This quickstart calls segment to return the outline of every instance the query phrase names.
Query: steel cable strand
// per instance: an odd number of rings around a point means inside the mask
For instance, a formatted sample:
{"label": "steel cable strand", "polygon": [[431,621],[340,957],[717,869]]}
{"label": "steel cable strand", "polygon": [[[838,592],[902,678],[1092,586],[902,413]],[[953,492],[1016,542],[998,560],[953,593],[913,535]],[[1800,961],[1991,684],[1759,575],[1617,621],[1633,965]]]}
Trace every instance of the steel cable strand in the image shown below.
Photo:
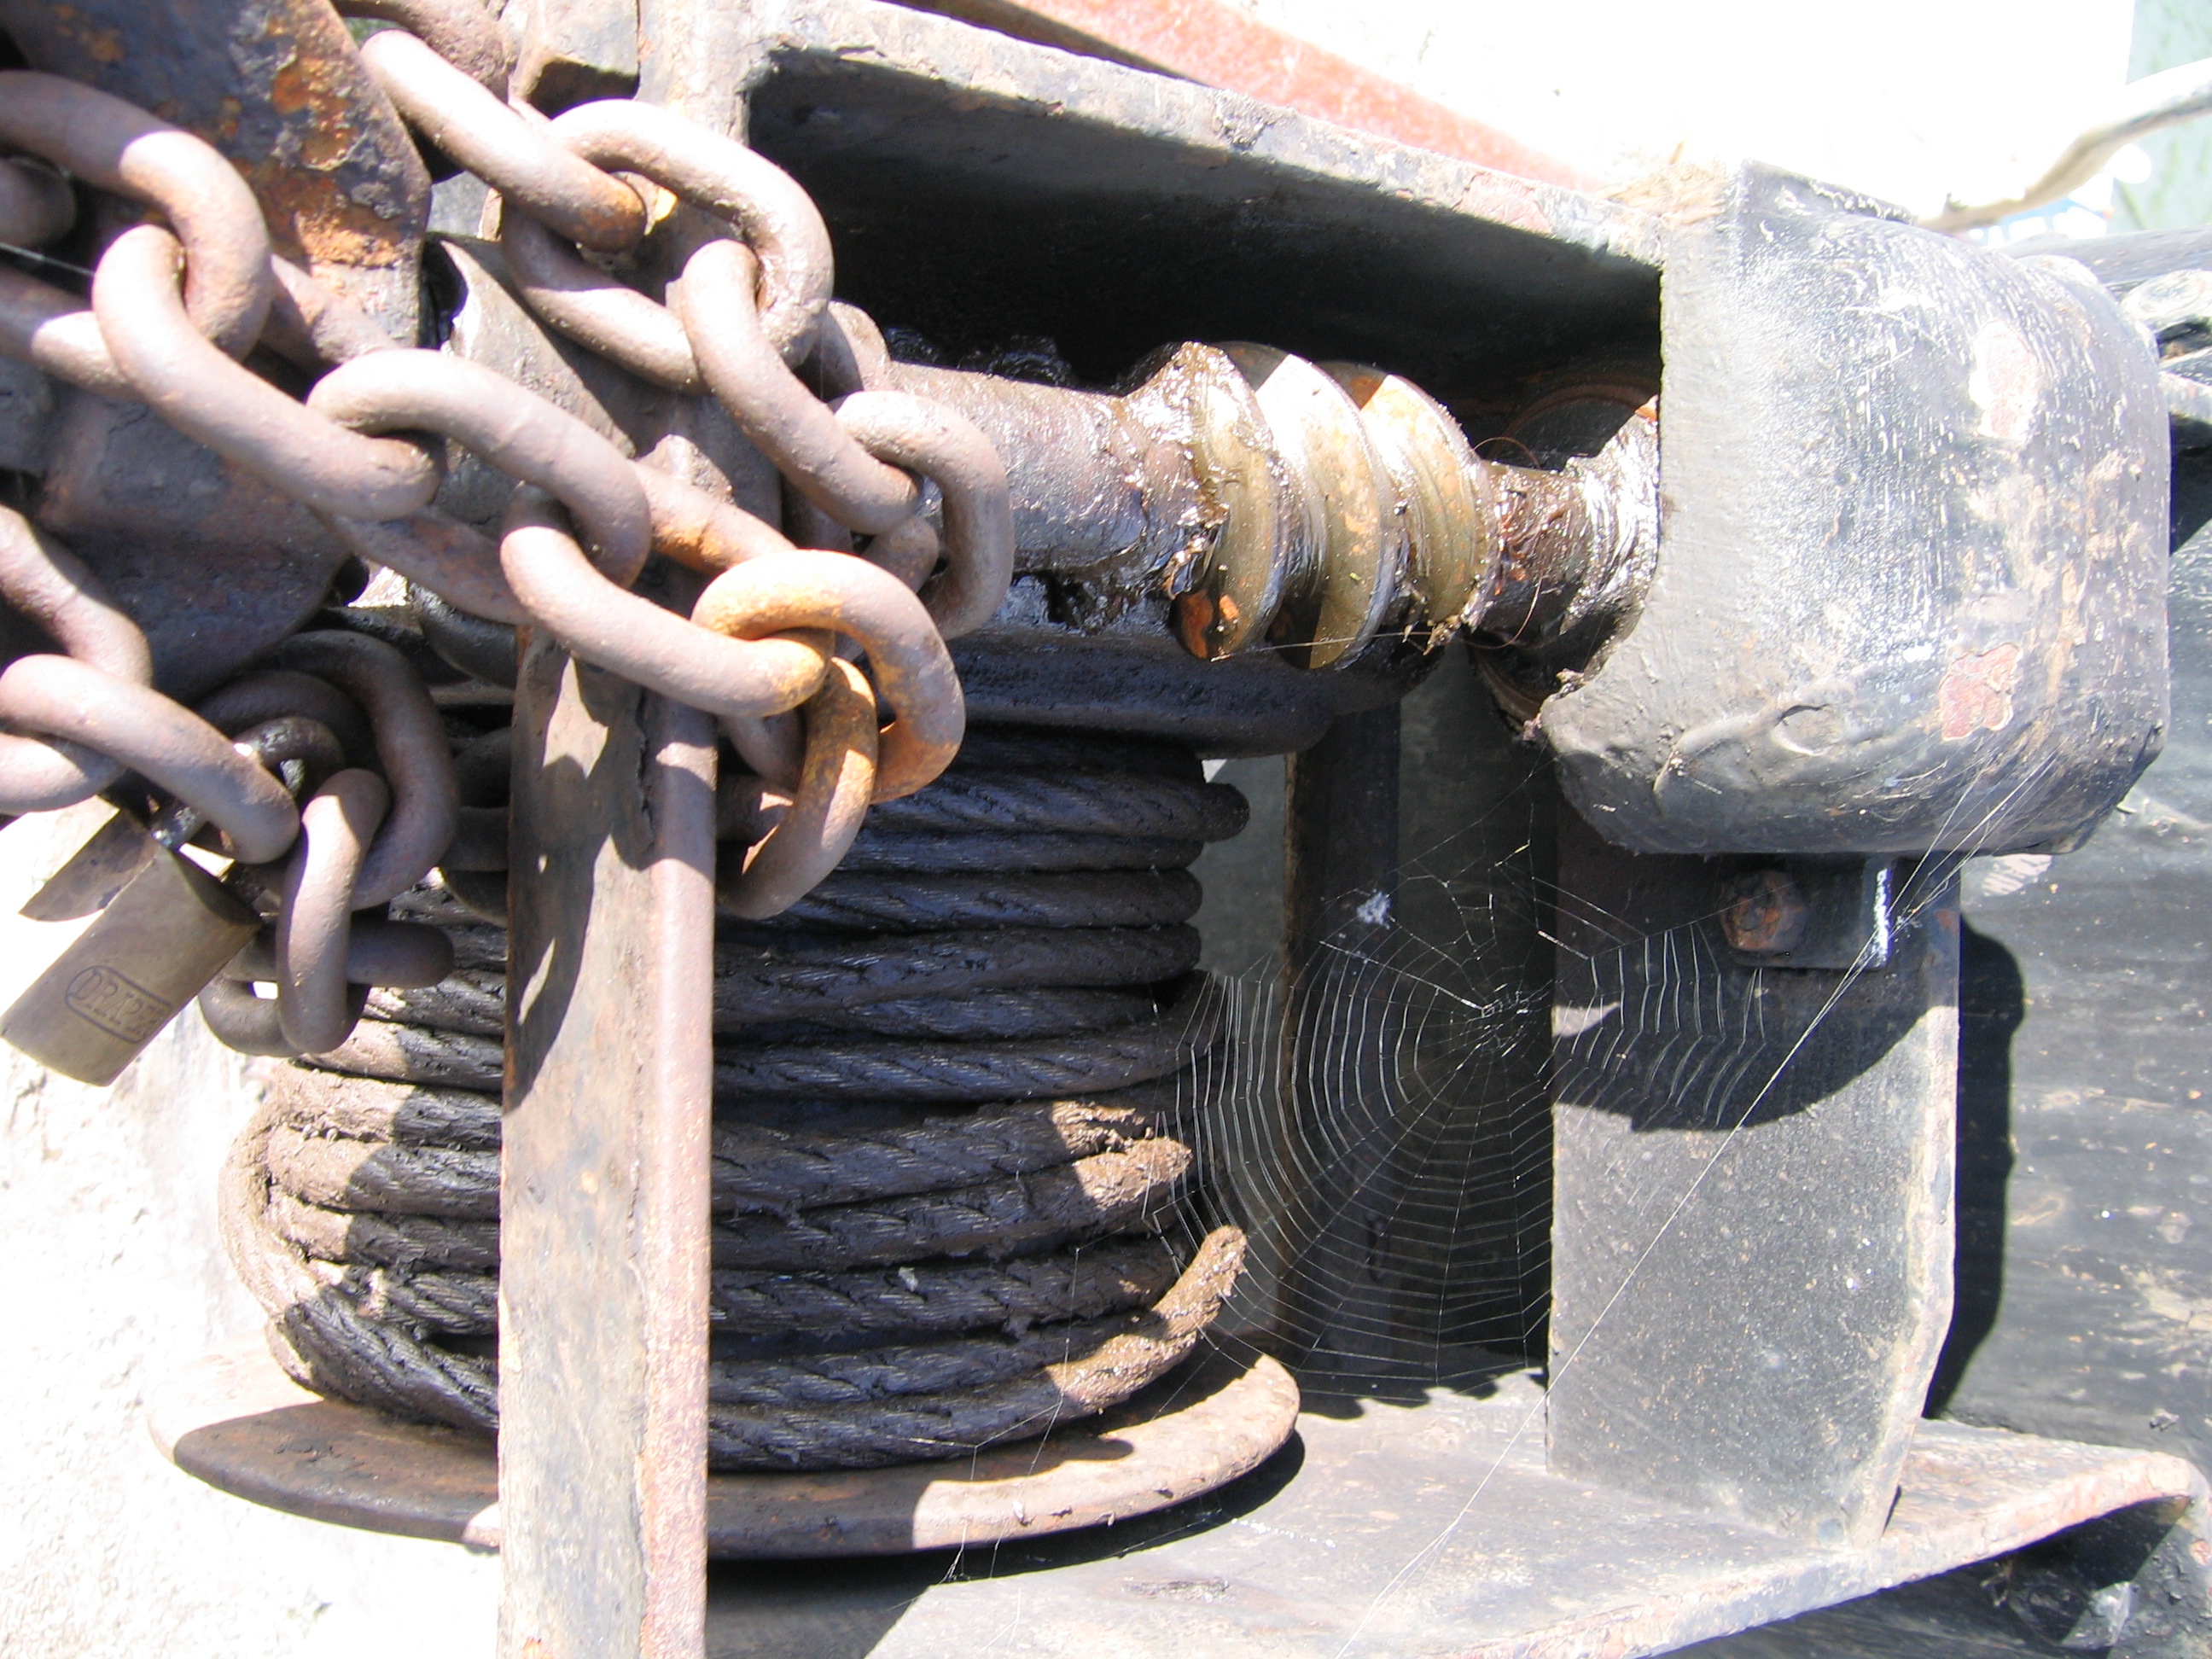
{"label": "steel cable strand", "polygon": [[[1024,1437],[1116,1405],[1185,1358],[1232,1288],[1243,1250],[1241,1233],[1219,1229],[1157,1304],[1115,1316],[1038,1323],[1000,1340],[964,1335],[935,1344],[891,1343],[858,1353],[717,1363],[710,1367],[709,1462],[719,1468],[860,1467],[944,1455]],[[269,1340],[279,1364],[302,1385],[402,1414],[490,1432],[497,1426],[494,1362],[435,1340],[481,1322],[485,1279],[332,1264],[311,1255],[274,1225],[265,1114],[242,1136],[225,1171],[221,1216],[227,1248],[249,1287],[270,1314]]]}
{"label": "steel cable strand", "polygon": [[1196,880],[1179,868],[1051,874],[1000,873],[994,877],[923,874],[903,878],[863,872],[835,872],[771,923],[777,929],[907,934],[974,928],[1165,927],[1185,922],[1196,913],[1200,896]]}
{"label": "steel cable strand", "polygon": [[[1062,1419],[1112,1404],[1183,1357],[1202,1322],[1178,1303],[1208,1296],[1207,1319],[1226,1286],[1219,1255],[1237,1243],[1226,1235],[1211,1242],[1159,1308],[1144,1308],[1174,1270],[1159,1251],[1103,1246],[1086,1278],[1082,1259],[898,1272],[888,1296],[863,1277],[827,1275],[804,1287],[781,1273],[766,1286],[741,1274],[716,1274],[717,1304],[744,1305],[768,1287],[786,1310],[795,1290],[811,1293],[817,1317],[837,1305],[845,1328],[882,1323],[887,1304],[899,1304],[890,1334],[904,1338],[866,1351],[716,1362],[713,1386],[721,1403],[839,1408],[825,1424],[799,1417],[779,1435],[777,1457],[855,1467],[914,1442],[915,1413],[969,1425],[924,1441],[954,1445],[1018,1436],[1053,1387],[1064,1392],[1051,1409]],[[320,1146],[346,1150],[343,1132],[403,1137],[412,1158],[410,1208],[434,1207],[423,1171],[467,1166],[471,1185],[495,1182],[496,1102],[489,1097],[342,1084],[334,1091],[279,1086],[239,1146],[225,1188],[225,1235],[251,1286],[272,1312],[272,1339],[289,1370],[308,1385],[412,1416],[486,1427],[488,1369],[477,1355],[441,1346],[436,1338],[489,1335],[495,1316],[495,1283],[481,1255],[447,1267],[419,1246],[424,1216],[406,1218],[417,1237],[398,1249],[362,1249],[362,1217],[297,1200],[297,1161]],[[714,1460],[720,1467],[761,1467],[755,1455],[724,1446]],[[1006,1337],[925,1340],[932,1328],[964,1333],[998,1328]],[[731,1425],[737,1442],[757,1443],[762,1426],[740,1413]],[[343,1231],[343,1242],[330,1249],[305,1215]],[[961,1307],[951,1320],[931,1307],[950,1289]],[[404,1143],[398,1139],[368,1143],[386,1153]],[[854,1437],[878,1449],[856,1453]]]}
{"label": "steel cable strand", "polygon": [[[360,1317],[401,1320],[452,1334],[490,1334],[495,1300],[496,1227],[483,1217],[495,1210],[498,1101],[490,1095],[313,1073],[292,1066],[276,1073],[264,1121],[256,1126],[264,1170],[274,1175],[265,1218],[287,1245],[324,1264],[320,1289],[349,1297]],[[925,1263],[885,1274],[716,1272],[716,1327],[733,1334],[813,1327],[908,1336],[1094,1317],[1150,1301],[1173,1275],[1172,1259],[1157,1244],[1108,1242],[1086,1249],[987,1265]],[[1158,1089],[858,1135],[718,1131],[718,1212],[760,1207],[766,1189],[762,1162],[803,1161],[821,1175],[806,1197],[835,1200],[923,1185],[933,1161],[959,1159],[943,1178],[1029,1167],[1138,1143],[1178,1127],[1179,1094]],[[400,1366],[378,1396],[422,1386],[410,1362],[380,1347],[360,1363]],[[292,1190],[304,1187],[319,1197],[365,1206],[347,1211],[302,1200]],[[411,1213],[380,1213],[368,1204],[387,1204]]]}
{"label": "steel cable strand", "polygon": [[1105,871],[1173,871],[1190,866],[1203,851],[1204,843],[1196,840],[1047,832],[890,833],[864,827],[841,867],[848,872],[894,872],[920,875],[1086,873]]}
{"label": "steel cable strand", "polygon": [[[960,1245],[988,1229],[985,1249],[1022,1244],[1017,1208],[1048,1228],[1094,1230],[1124,1224],[1127,1205],[1154,1206],[1188,1166],[1189,1151],[1168,1133],[1181,1127],[1176,1093],[1156,1090],[1038,1104],[862,1133],[775,1132],[724,1126],[716,1132],[715,1200],[718,1244],[726,1259],[816,1253],[817,1240],[838,1232],[866,1239],[855,1251],[891,1259]],[[285,1069],[273,1079],[267,1109],[254,1130],[274,1188],[303,1206],[330,1212],[484,1221],[497,1215],[500,1106],[493,1095]],[[915,1206],[865,1201],[908,1194],[927,1200]],[[1079,1188],[1085,1197],[1079,1213],[1068,1211],[1065,1200]],[[963,1182],[1012,1173],[1042,1180]]]}
{"label": "steel cable strand", "polygon": [[[790,1218],[795,1212],[975,1187],[1004,1177],[1021,1177],[1186,1133],[1188,1092],[1173,1079],[1112,1091],[1032,1102],[1001,1102],[966,1115],[900,1114],[885,1122],[848,1124],[833,1112],[822,1127],[722,1121],[714,1131],[714,1212],[731,1227],[747,1214]],[[288,1190],[304,1201],[376,1211],[484,1218],[496,1214],[499,1127],[496,1069],[466,1077],[435,1066],[416,1066],[404,1077],[363,1066],[359,1056],[339,1048],[279,1073],[270,1092],[283,1109],[273,1133]],[[408,1046],[452,1041],[441,1033],[388,1026]]]}
{"label": "steel cable strand", "polygon": [[713,1362],[709,1368],[708,1396],[711,1406],[800,1411],[825,1407],[868,1406],[878,1401],[902,1409],[930,1408],[928,1396],[990,1388],[1093,1355],[1109,1340],[1128,1331],[1133,1318],[1126,1316],[1039,1327],[1016,1336],[982,1334],[937,1342],[894,1344],[859,1351],[766,1360]]}
{"label": "steel cable strand", "polygon": [[715,1024],[717,1034],[742,1038],[755,1024],[793,1021],[878,1002],[1036,986],[1105,988],[1153,984],[1178,978],[1195,966],[1200,945],[1195,928],[1172,926],[1152,928],[1000,928],[871,937],[744,935],[722,938],[716,951]]}
{"label": "steel cable strand", "polygon": [[236,1142],[222,1176],[218,1212],[225,1249],[244,1283],[268,1315],[270,1352],[290,1377],[312,1389],[402,1414],[490,1432],[496,1423],[492,1364],[488,1359],[428,1343],[406,1327],[364,1317],[343,1291],[344,1270],[314,1259],[272,1225],[266,1143],[272,1114],[264,1107]]}
{"label": "steel cable strand", "polygon": [[[1086,1317],[1147,1304],[1163,1292],[1180,1272],[1172,1249],[1158,1237],[1122,1236],[1074,1249],[991,1261],[927,1261],[882,1269],[798,1273],[716,1269],[710,1280],[710,1318],[717,1335],[732,1341],[878,1336],[885,1341],[985,1329],[1022,1330],[1035,1323]],[[495,1334],[498,1231],[495,1223],[335,1209],[307,1204],[272,1185],[267,1191],[266,1223],[284,1247],[331,1267],[384,1271],[404,1279],[432,1275],[446,1285],[449,1302],[469,1298],[485,1310],[483,1322],[457,1334]]]}
{"label": "steel cable strand", "polygon": [[[1048,1337],[1079,1322],[1152,1304],[1179,1276],[1174,1255],[1159,1241],[1122,1238],[1070,1251],[994,1264],[910,1267],[881,1273],[790,1274],[716,1271],[712,1277],[711,1320],[725,1346],[761,1338],[779,1350],[811,1333],[845,1340],[872,1336],[878,1349],[823,1349],[825,1361],[866,1364],[872,1351],[941,1341],[975,1341],[978,1333],[1005,1333],[1015,1338],[1040,1327]],[[347,1297],[362,1320],[417,1328],[434,1338],[490,1338],[497,1330],[497,1260],[459,1240],[495,1231],[485,1224],[343,1213],[314,1208],[272,1191],[268,1224],[305,1257],[319,1284]],[[714,1363],[724,1376],[747,1362],[725,1358]]]}
{"label": "steel cable strand", "polygon": [[[1008,1085],[992,1042],[945,1042],[997,1091],[975,1109],[883,1099],[849,1074],[814,1099],[749,1100],[718,1121],[713,1305],[721,1414],[714,1462],[720,1467],[859,1467],[1018,1437],[1127,1395],[1186,1352],[1196,1324],[1147,1310],[1170,1290],[1175,1256],[1151,1231],[1175,1225],[1193,1163],[1183,1114],[1203,1085],[1181,1065],[1209,1045],[1195,1031],[1147,1085],[1030,1102],[1040,1079]],[[416,893],[402,914],[439,917],[480,978],[415,1006],[449,1030],[367,1021],[343,1049],[284,1070],[253,1155],[264,1178],[254,1224],[284,1271],[260,1271],[294,1364],[349,1396],[450,1422],[494,1376],[471,1345],[496,1334],[498,1006],[504,936]],[[1195,936],[1175,924],[1196,899],[1188,877],[1146,872],[1105,875],[1103,927],[931,929],[868,939],[771,930],[726,942],[722,961],[762,1003],[725,994],[717,1025],[818,1050],[829,1020],[876,1008],[927,1021],[987,996],[996,1020],[1030,1004],[1042,1045],[1162,1025],[1158,987],[1188,973]],[[978,757],[1060,761],[1049,775],[963,768],[937,806],[924,791],[915,810],[959,840],[980,817],[1036,842],[1154,846],[1146,829],[1223,834],[1240,819],[1233,793],[1210,794],[1187,753],[981,733]],[[912,918],[917,903],[978,903],[957,878],[863,876]],[[1095,872],[1015,896],[1010,914],[1089,921],[1079,889]],[[1066,998],[1114,994],[1139,1018],[1103,1019]],[[1090,1325],[1119,1314],[1174,1328],[1155,1340]],[[840,1397],[869,1380],[885,1393],[873,1402]],[[1012,959],[992,985],[994,943]],[[1100,822],[1121,836],[1047,826]],[[1080,798],[1087,778],[1100,798],[1085,817]],[[1184,981],[1185,998],[1203,1005],[1203,981]]]}
{"label": "steel cable strand", "polygon": [[820,1099],[842,1092],[872,1101],[941,1104],[964,1104],[1129,1086],[1178,1073],[1212,1050],[1222,1034],[1221,994],[1202,975],[1194,975],[1175,1001],[1152,1019],[1102,1032],[927,1043],[836,1036],[767,1047],[720,1046],[717,1052],[714,1085],[717,1098],[738,1102]]}
{"label": "steel cable strand", "polygon": [[[1189,1170],[1189,1149],[1171,1133],[1181,1123],[1155,1104],[1109,1095],[969,1119],[918,1122],[896,1133],[787,1134],[769,1142],[757,1127],[717,1131],[714,1194],[716,1257],[730,1267],[891,1266],[934,1254],[1012,1254],[1028,1240],[1145,1225]],[[468,1090],[295,1071],[271,1091],[280,1106],[264,1131],[266,1166],[279,1188],[304,1205],[353,1212],[489,1221],[499,1214],[497,1097]],[[764,1186],[763,1170],[780,1174],[791,1184],[780,1193]]]}
{"label": "steel cable strand", "polygon": [[[1209,1235],[1182,1275],[1153,1307],[1120,1317],[1109,1332],[1090,1326],[1064,1338],[1072,1349],[1087,1341],[1097,1345],[1048,1363],[1016,1380],[939,1393],[917,1392],[836,1406],[732,1406],[710,1397],[708,1427],[710,1462],[728,1468],[864,1468],[951,1457],[998,1443],[1030,1438],[1117,1405],[1185,1358],[1224,1306],[1241,1271],[1245,1240],[1237,1229],[1224,1227]],[[1032,1354],[1048,1345],[1025,1344]]]}
{"label": "steel cable strand", "polygon": [[744,1034],[759,1044],[805,1040],[846,1031],[878,1036],[951,1039],[1018,1038],[1054,1031],[1067,1036],[1113,1030],[1153,1018],[1159,1011],[1158,998],[1148,990],[1047,986],[1022,990],[998,989],[957,994],[899,999],[811,1013],[807,1019],[750,1026]]}

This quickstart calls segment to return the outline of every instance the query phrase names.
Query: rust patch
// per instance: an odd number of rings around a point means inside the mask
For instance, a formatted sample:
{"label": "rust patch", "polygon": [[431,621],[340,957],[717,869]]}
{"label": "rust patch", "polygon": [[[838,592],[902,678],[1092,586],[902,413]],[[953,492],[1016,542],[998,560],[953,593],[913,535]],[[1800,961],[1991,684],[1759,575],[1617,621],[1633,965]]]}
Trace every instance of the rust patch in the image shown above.
{"label": "rust patch", "polygon": [[[57,40],[70,42],[92,62],[110,67],[122,61],[127,53],[122,31],[113,27],[92,27],[77,8],[65,3],[51,8],[52,32]],[[77,27],[82,21],[87,27]]]}
{"label": "rust patch", "polygon": [[375,141],[388,138],[365,91],[362,74],[343,39],[322,39],[287,11],[270,15],[265,32],[271,40],[292,45],[292,55],[270,76],[267,106],[282,119],[284,136],[277,154],[242,160],[279,240],[292,242],[313,265],[386,266],[404,262],[412,252],[403,228],[354,196],[338,173],[358,156],[380,148]]}
{"label": "rust patch", "polygon": [[1201,592],[1192,591],[1177,597],[1173,613],[1179,638],[1188,653],[1201,659],[1210,659],[1217,615],[1212,598]]}
{"label": "rust patch", "polygon": [[246,170],[269,219],[272,242],[283,252],[296,247],[311,264],[376,268],[404,264],[412,257],[406,228],[380,215],[373,207],[348,198],[341,184],[329,174],[308,172],[273,158]]}
{"label": "rust patch", "polygon": [[2017,683],[2021,651],[2020,645],[2007,641],[1984,652],[1959,657],[1946,672],[1938,690],[1941,735],[1944,741],[1962,741],[1979,730],[2001,731],[2009,723],[2014,712],[2012,695]]}
{"label": "rust patch", "polygon": [[342,164],[359,141],[357,110],[334,65],[296,55],[271,77],[270,103],[298,140],[297,164],[319,171],[328,171]]}

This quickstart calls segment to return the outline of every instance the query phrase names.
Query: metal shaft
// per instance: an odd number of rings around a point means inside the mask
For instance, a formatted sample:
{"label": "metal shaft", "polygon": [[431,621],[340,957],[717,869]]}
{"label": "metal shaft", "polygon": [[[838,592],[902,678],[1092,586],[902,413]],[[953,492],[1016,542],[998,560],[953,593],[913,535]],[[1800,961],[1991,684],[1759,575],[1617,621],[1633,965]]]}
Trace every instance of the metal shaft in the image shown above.
{"label": "metal shaft", "polygon": [[1431,645],[1459,629],[1536,651],[1615,623],[1634,606],[1648,578],[1656,536],[1656,422],[1642,410],[1599,455],[1553,471],[1479,458],[1448,412],[1406,380],[1352,364],[1315,364],[1267,347],[1183,344],[1131,392],[1118,396],[899,362],[881,367],[882,382],[957,408],[988,435],[1006,461],[1021,569],[1091,576],[1131,593],[1172,594],[1177,633],[1194,654],[1214,659],[1274,646],[1310,668],[1352,664],[1376,640],[1404,637]]}

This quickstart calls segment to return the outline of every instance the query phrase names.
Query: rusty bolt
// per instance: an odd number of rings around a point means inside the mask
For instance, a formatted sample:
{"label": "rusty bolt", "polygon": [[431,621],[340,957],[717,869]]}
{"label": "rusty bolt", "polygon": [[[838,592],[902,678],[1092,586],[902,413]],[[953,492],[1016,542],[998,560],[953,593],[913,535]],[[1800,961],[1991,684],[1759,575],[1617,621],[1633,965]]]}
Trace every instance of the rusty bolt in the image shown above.
{"label": "rusty bolt", "polygon": [[1785,870],[1769,868],[1745,872],[1729,880],[1723,887],[1720,916],[1723,933],[1731,948],[1750,954],[1787,954],[1802,944],[1808,917],[1808,904],[1796,882]]}

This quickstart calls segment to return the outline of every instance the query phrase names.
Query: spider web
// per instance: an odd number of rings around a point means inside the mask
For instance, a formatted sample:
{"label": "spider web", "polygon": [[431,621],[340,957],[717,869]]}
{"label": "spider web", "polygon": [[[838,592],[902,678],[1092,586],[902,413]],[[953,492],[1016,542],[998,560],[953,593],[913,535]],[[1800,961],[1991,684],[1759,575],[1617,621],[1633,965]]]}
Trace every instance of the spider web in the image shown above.
{"label": "spider web", "polygon": [[[1427,869],[1402,872],[1393,899],[1323,939],[1286,986],[1279,961],[1263,963],[1225,981],[1234,1048],[1195,1113],[1212,1220],[1237,1220],[1252,1237],[1252,1291],[1238,1301],[1255,1325],[1275,1324],[1329,1370],[1373,1386],[1444,1380],[1472,1361],[1541,1348],[1551,1125],[1542,1068],[1549,1046],[1550,1000],[1539,920],[1524,897]],[[1517,819],[1531,804],[1516,800],[1499,813]]]}
{"label": "spider web", "polygon": [[[1742,1127],[1824,1091],[1808,1047],[1862,969],[1786,977],[1808,981],[1781,996],[1727,960],[1711,914],[1661,930],[1641,928],[1556,885],[1556,790],[1541,756],[1511,738],[1473,677],[1449,665],[1406,702],[1401,862],[1394,890],[1365,897],[1291,974],[1267,939],[1280,931],[1280,863],[1249,848],[1200,862],[1209,961],[1230,1012],[1234,1045],[1199,1084],[1192,1111],[1207,1184],[1198,1198],[1197,1225],[1235,1222],[1251,1236],[1250,1264],[1222,1338],[1293,1347],[1345,1390],[1395,1399],[1546,1360],[1553,1091],[1565,1087],[1579,1103],[1642,1115],[1661,1101],[1668,1127],[1712,1132],[1714,1159]],[[1655,1245],[1695,1192],[1679,1174],[1640,1184],[1620,1234]],[[1279,761],[1230,763],[1219,775],[1255,798],[1254,837],[1280,836]],[[1945,895],[1958,860],[1947,857],[1900,874],[1894,913],[1907,922]]]}

